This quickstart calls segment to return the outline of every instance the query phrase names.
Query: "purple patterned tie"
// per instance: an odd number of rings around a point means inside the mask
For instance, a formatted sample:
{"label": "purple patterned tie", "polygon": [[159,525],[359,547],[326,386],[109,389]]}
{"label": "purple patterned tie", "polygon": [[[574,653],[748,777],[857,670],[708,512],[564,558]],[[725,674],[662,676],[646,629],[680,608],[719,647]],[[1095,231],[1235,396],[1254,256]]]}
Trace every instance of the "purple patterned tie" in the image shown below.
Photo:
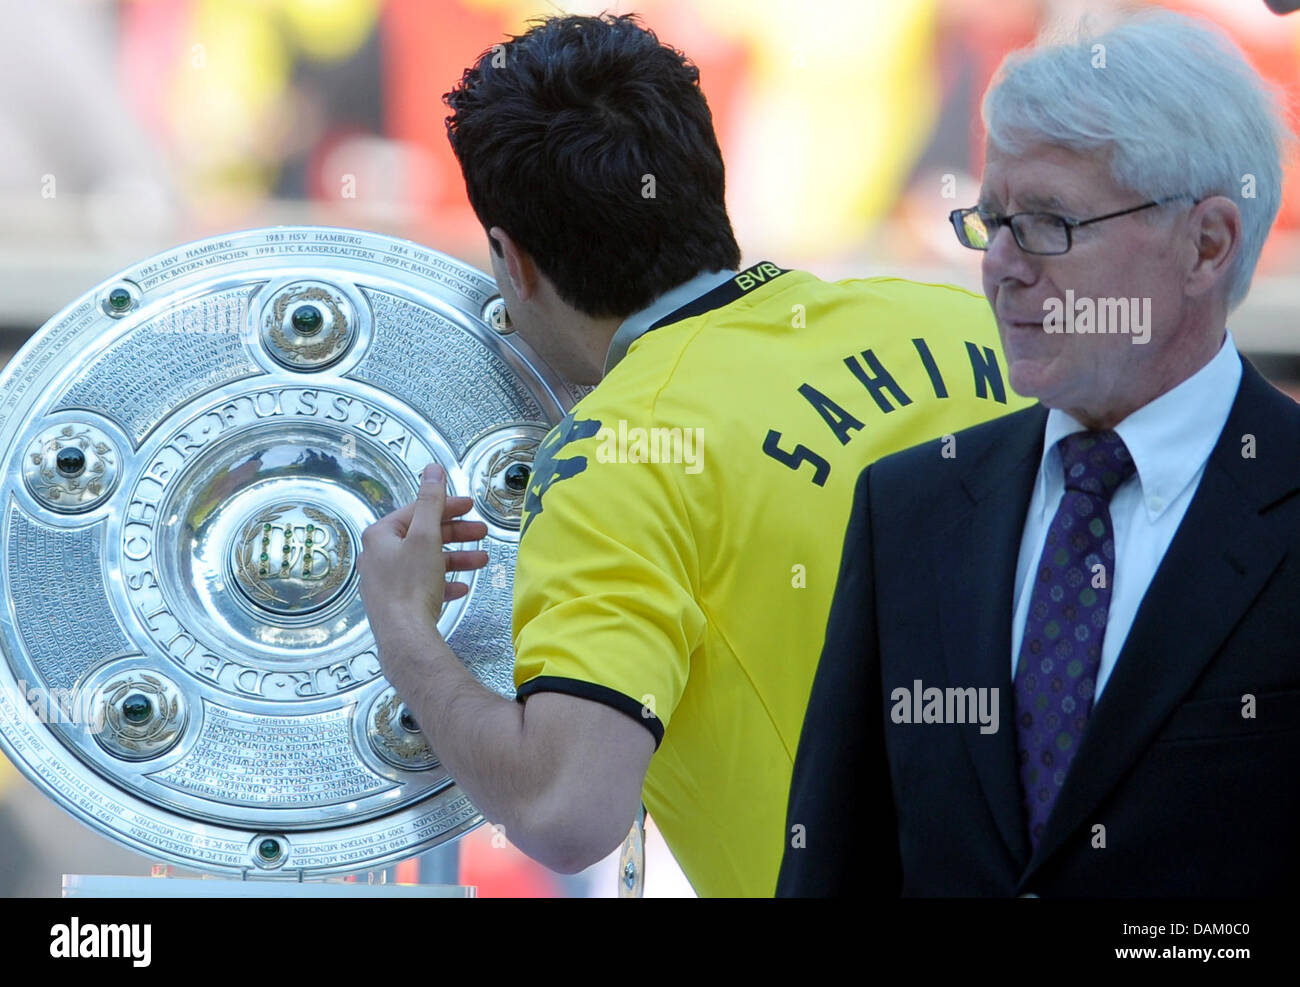
{"label": "purple patterned tie", "polygon": [[1036,847],[1079,744],[1091,710],[1114,576],[1115,549],[1109,502],[1113,493],[1136,469],[1122,440],[1114,431],[1072,433],[1058,442],[1065,473],[1065,490],[1048,532],[1036,574],[1014,681],[1020,777],[1031,842]]}

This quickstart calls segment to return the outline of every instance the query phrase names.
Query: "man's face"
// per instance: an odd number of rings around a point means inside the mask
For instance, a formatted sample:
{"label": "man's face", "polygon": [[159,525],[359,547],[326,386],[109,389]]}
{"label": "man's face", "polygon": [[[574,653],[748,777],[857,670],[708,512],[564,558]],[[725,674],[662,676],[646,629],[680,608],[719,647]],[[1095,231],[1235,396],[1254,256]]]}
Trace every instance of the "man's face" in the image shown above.
{"label": "man's face", "polygon": [[[1107,410],[1145,404],[1152,376],[1165,364],[1170,348],[1178,345],[1177,330],[1183,319],[1185,267],[1179,267],[1177,230],[1191,200],[1167,205],[1154,216],[1149,209],[1072,230],[1072,247],[1065,255],[1042,256],[1022,252],[1007,226],[994,233],[982,263],[983,288],[995,314],[1008,364],[1009,383],[1019,394],[1038,398],[1044,405],[1103,418]],[[1085,155],[1051,145],[1034,145],[1023,155],[1009,156],[990,143],[980,201],[981,207],[1000,216],[1022,211],[1044,211],[1075,219],[1086,219],[1137,206],[1144,201],[1114,184],[1104,155]],[[1065,319],[1083,298],[1125,298],[1130,319],[1143,316],[1143,299],[1150,299],[1149,341],[1137,344],[1134,332],[1078,334],[1045,330],[1048,299],[1058,299]],[[1073,290],[1075,305],[1068,304],[1066,289]]]}

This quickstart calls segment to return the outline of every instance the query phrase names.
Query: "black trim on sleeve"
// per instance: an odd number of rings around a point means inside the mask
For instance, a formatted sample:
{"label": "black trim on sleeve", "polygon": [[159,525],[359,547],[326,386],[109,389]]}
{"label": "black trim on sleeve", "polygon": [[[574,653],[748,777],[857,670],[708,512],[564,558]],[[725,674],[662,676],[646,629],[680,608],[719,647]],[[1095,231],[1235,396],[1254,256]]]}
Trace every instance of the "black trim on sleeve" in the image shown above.
{"label": "black trim on sleeve", "polygon": [[528,697],[539,692],[557,692],[600,703],[623,713],[645,726],[653,734],[656,752],[664,737],[664,728],[661,720],[655,715],[645,715],[647,711],[644,705],[628,696],[613,689],[583,680],[557,676],[538,676],[525,683],[517,689],[516,700],[522,702]]}

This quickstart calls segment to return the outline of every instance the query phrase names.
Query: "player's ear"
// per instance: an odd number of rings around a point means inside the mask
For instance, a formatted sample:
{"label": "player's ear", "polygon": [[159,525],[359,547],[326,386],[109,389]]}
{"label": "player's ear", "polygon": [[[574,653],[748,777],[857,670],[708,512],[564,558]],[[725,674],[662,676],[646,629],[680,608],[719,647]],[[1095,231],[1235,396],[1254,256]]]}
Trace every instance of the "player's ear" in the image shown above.
{"label": "player's ear", "polygon": [[506,272],[516,296],[522,300],[528,300],[536,291],[538,286],[539,272],[530,255],[521,249],[509,234],[500,227],[493,227],[487,231],[492,249],[503,261]]}

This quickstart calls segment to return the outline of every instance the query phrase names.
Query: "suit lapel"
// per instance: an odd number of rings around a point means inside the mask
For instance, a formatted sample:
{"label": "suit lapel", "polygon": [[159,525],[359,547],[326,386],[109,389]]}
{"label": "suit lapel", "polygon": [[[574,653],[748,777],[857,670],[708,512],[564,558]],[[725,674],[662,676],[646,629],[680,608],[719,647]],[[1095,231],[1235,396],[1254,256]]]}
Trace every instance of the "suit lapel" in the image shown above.
{"label": "suit lapel", "polygon": [[[1110,678],[1096,706],[1039,845],[1022,877],[1022,887],[1081,824],[1106,821],[1088,818],[1127,771],[1192,686],[1279,564],[1286,550],[1261,513],[1300,485],[1295,463],[1300,462],[1294,404],[1267,384],[1244,359],[1243,377],[1233,408],[1186,514],[1145,595]],[[1258,456],[1251,460],[1242,456],[1243,435],[1256,435]]]}
{"label": "suit lapel", "polygon": [[1021,811],[1011,681],[1011,622],[1016,568],[1023,524],[1040,463],[1046,409],[1038,405],[1003,421],[1012,427],[995,432],[995,444],[971,459],[960,480],[970,502],[935,539],[932,558],[939,601],[940,629],[950,685],[998,688],[1000,729],[990,736],[965,729],[961,734],[998,828],[1019,874],[1029,856],[1030,847]]}

